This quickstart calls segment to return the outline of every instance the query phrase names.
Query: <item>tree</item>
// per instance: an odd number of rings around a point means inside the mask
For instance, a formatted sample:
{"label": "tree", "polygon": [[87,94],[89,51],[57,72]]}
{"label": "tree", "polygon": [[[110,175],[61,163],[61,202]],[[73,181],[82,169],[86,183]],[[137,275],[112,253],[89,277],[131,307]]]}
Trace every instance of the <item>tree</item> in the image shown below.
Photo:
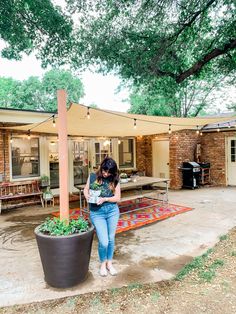
{"label": "tree", "polygon": [[[213,76],[219,79],[235,74],[236,66],[236,5],[235,0],[117,0],[65,0],[68,6],[64,9],[54,6],[50,0],[41,1],[37,0],[3,0],[0,4],[0,36],[8,43],[8,47],[2,51],[2,56],[10,58],[19,58],[22,52],[29,53],[36,49],[43,65],[68,63],[79,69],[91,66],[104,73],[112,71],[119,74],[124,80],[129,81],[137,88],[150,91],[151,87],[155,87],[154,91],[158,100],[158,110],[166,114],[173,111],[178,115],[195,114],[207,105],[203,102],[192,111],[188,109],[189,105],[179,98],[194,92],[195,86],[199,86]],[[166,104],[171,108],[162,108]],[[68,13],[75,19],[68,18]]]}
{"label": "tree", "polygon": [[[44,67],[50,64],[61,64],[70,63],[79,68],[93,64],[105,71],[116,71],[124,78],[139,81],[161,77],[169,77],[179,83],[194,75],[200,77],[216,67],[219,73],[229,74],[235,71],[236,53],[236,25],[235,21],[236,11],[235,0],[182,0],[178,1],[170,0],[118,0],[114,1],[106,0],[66,0],[68,9],[63,11],[59,6],[54,6],[50,0],[1,0],[0,5],[0,37],[9,44],[2,52],[2,56],[10,58],[20,58],[22,52],[29,53],[36,49]],[[74,17],[75,23],[69,18],[69,14]]]}
{"label": "tree", "polygon": [[85,95],[82,83],[80,79],[74,76],[68,71],[54,69],[46,72],[41,80],[37,77],[31,77],[23,81],[17,81],[10,78],[0,78],[0,106],[4,108],[12,108],[34,110],[39,110],[53,112],[57,112],[57,106],[56,91],[59,89],[66,89],[68,94],[68,102],[79,102],[80,98]]}
{"label": "tree", "polygon": [[11,78],[8,78],[0,77],[0,107],[7,108],[11,107],[15,102],[16,104],[16,97],[17,91],[20,85],[20,82]]}
{"label": "tree", "polygon": [[1,52],[2,57],[19,60],[21,59],[23,53],[30,54],[34,49],[45,67],[49,64],[63,64],[68,62],[68,56],[72,46],[73,41],[72,30],[72,20],[63,12],[59,6],[54,6],[50,0],[0,0],[0,37],[8,44]]}
{"label": "tree", "polygon": [[188,79],[179,84],[169,78],[165,78],[154,80],[151,85],[150,81],[145,84],[137,85],[131,90],[130,99],[131,107],[129,111],[133,113],[152,115],[185,117],[190,116],[197,116],[212,111],[217,112],[214,107],[217,102],[218,106],[222,104],[225,109],[227,104],[229,105],[229,100],[230,98],[227,92],[226,92],[232,84],[235,84],[236,78],[231,76],[227,78],[222,75],[220,76],[208,75],[208,81],[196,79]]}
{"label": "tree", "polygon": [[156,78],[168,77],[179,84],[193,75],[204,79],[208,73],[213,71],[226,74],[235,72],[236,52],[236,25],[235,21],[236,11],[236,5],[234,0],[184,0],[178,1],[148,0],[132,1],[134,0],[118,1],[103,0],[85,1],[72,1],[68,0],[70,11],[79,13],[80,22],[77,32],[78,44],[76,48],[78,58],[74,61],[77,66],[95,64],[103,71],[115,71],[126,79],[132,79],[139,83]]}
{"label": "tree", "polygon": [[82,82],[79,78],[73,76],[71,72],[67,71],[59,70],[52,70],[45,73],[42,80],[42,89],[47,99],[44,100],[44,104],[43,106],[44,110],[48,110],[54,108],[55,111],[57,107],[56,92],[59,89],[65,89],[68,94],[68,102],[74,102],[79,103],[80,98],[84,96],[84,90]]}

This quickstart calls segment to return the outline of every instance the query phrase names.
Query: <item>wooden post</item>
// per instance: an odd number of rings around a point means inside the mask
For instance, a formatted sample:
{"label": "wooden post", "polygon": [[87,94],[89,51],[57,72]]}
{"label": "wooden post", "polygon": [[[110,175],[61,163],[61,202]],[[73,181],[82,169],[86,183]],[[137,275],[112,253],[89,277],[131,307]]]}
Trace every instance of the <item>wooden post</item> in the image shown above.
{"label": "wooden post", "polygon": [[59,173],[60,195],[60,219],[69,221],[69,201],[68,178],[68,152],[67,129],[67,118],[66,101],[67,95],[65,90],[57,90],[58,113],[58,127],[59,143],[58,141],[59,147]]}

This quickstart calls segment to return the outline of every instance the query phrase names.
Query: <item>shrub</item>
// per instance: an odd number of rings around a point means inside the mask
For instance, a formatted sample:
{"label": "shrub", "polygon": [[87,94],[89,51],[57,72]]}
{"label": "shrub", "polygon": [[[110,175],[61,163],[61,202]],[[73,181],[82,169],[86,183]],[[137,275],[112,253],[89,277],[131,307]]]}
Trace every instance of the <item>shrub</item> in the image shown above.
{"label": "shrub", "polygon": [[73,219],[68,222],[64,220],[60,220],[60,218],[56,218],[56,217],[52,219],[48,217],[47,217],[45,221],[40,225],[39,230],[42,233],[46,235],[51,235],[58,236],[74,234],[78,233],[82,233],[88,231],[90,226],[89,225],[88,221],[87,221],[82,217],[77,218],[79,219]]}

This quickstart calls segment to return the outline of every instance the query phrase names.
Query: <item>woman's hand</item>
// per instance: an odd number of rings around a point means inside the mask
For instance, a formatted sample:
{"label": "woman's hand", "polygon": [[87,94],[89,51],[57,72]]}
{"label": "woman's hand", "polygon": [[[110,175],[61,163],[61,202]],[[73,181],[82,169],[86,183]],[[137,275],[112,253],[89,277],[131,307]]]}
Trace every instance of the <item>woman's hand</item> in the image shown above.
{"label": "woman's hand", "polygon": [[100,197],[99,198],[97,202],[97,205],[101,205],[105,202],[107,202],[107,198],[105,197],[106,198]]}

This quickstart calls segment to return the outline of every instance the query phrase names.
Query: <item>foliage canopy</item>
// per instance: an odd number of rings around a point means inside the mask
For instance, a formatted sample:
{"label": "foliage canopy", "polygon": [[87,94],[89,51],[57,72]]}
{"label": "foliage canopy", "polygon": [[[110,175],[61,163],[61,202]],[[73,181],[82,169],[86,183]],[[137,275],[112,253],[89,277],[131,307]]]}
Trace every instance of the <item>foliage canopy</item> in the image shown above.
{"label": "foliage canopy", "polygon": [[235,70],[236,54],[236,25],[235,21],[236,11],[236,4],[234,0],[183,0],[179,1],[149,0],[136,0],[117,1],[103,0],[85,1],[67,0],[71,12],[80,14],[80,23],[76,35],[79,44],[76,46],[78,58],[74,60],[77,66],[95,64],[103,71],[117,71],[124,79],[132,79],[136,82],[143,82],[154,78],[169,77],[179,84],[192,75],[202,78],[210,71],[227,74]]}
{"label": "foliage canopy", "polygon": [[23,53],[29,54],[33,51],[37,51],[37,55],[42,61],[42,65],[46,67],[49,64],[65,64],[68,60],[68,56],[72,46],[73,40],[72,34],[73,26],[71,18],[63,12],[59,6],[54,6],[50,0],[0,0],[0,37],[8,44],[1,52],[2,57],[19,60],[21,59]]}
{"label": "foliage canopy", "polygon": [[95,64],[103,71],[116,71],[124,78],[139,80],[157,77],[169,77],[180,83],[192,75],[200,76],[214,68],[227,74],[235,70],[236,54],[236,25],[235,21],[236,11],[236,4],[234,0],[182,0],[178,1],[170,0],[119,0],[115,1],[105,0],[66,0],[67,8],[63,10],[58,6],[53,5],[51,0],[27,0],[1,0],[0,5],[0,36],[9,46],[2,50],[2,56],[19,59],[22,52],[29,53],[36,49],[44,65],[55,64],[73,63],[76,67],[80,67]]}
{"label": "foliage canopy", "polygon": [[[113,72],[118,74],[126,81],[131,82],[134,88],[134,92],[131,96],[132,110],[155,114],[172,115],[197,115],[207,104],[205,96],[215,87],[225,83],[224,79],[228,77],[235,78],[236,62],[236,0],[114,0],[65,0],[67,5],[64,9],[54,5],[51,0],[1,0],[0,5],[0,38],[7,42],[7,47],[1,51],[2,56],[11,59],[19,59],[23,53],[30,53],[35,50],[43,66],[70,64],[76,69],[83,69],[91,66],[104,73]],[[37,86],[38,82],[32,77],[30,85]],[[195,99],[191,97],[200,93],[202,97]],[[3,84],[17,84],[11,81]],[[185,102],[187,93],[189,101]],[[210,85],[207,90],[207,85],[210,80]],[[149,107],[143,111],[143,106]]]}
{"label": "foliage canopy", "polygon": [[68,93],[68,100],[70,101],[79,102],[80,98],[84,95],[84,91],[82,83],[80,79],[74,76],[71,72],[63,70],[54,69],[46,72],[41,80],[37,77],[30,77],[26,80],[22,81],[18,81],[11,78],[0,77],[0,107],[5,108],[11,108],[33,110],[39,110],[53,112],[57,112],[57,106],[56,91],[59,89],[66,89]]}

